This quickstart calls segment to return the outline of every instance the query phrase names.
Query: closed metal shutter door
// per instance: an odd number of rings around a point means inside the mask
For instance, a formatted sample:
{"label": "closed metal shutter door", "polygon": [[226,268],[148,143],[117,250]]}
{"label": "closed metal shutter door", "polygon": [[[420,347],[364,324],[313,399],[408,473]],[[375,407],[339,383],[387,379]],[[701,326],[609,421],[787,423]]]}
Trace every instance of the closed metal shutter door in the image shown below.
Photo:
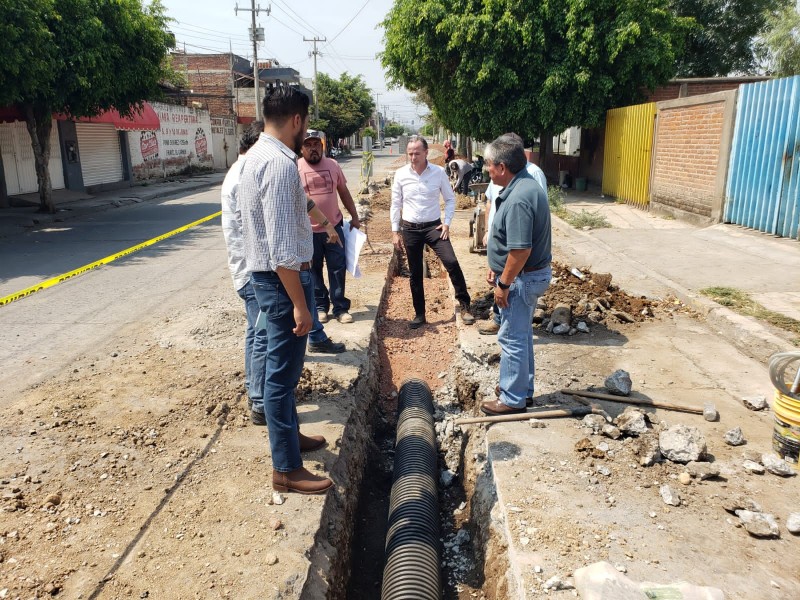
{"label": "closed metal shutter door", "polygon": [[80,159],[84,185],[89,186],[117,182],[123,179],[121,155],[119,141],[119,135],[112,124],[96,124],[76,123]]}

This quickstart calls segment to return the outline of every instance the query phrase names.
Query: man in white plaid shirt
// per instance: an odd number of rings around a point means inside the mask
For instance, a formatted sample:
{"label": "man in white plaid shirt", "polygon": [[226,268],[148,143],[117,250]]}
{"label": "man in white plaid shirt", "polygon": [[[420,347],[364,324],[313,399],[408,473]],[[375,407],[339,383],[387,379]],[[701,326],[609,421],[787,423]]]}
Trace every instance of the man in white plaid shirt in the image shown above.
{"label": "man in white plaid shirt", "polygon": [[313,323],[309,307],[314,305],[310,263],[313,253],[312,231],[307,214],[307,204],[296,162],[307,129],[309,98],[290,86],[278,86],[268,91],[263,102],[264,132],[245,157],[238,192],[241,205],[242,227],[246,262],[251,272],[251,282],[260,308],[267,316],[268,355],[263,399],[273,462],[273,489],[310,494],[323,493],[333,485],[330,479],[313,474],[303,467],[301,452],[314,450],[326,444],[323,436],[305,436],[300,433],[294,393],[300,378],[305,355],[307,337]]}

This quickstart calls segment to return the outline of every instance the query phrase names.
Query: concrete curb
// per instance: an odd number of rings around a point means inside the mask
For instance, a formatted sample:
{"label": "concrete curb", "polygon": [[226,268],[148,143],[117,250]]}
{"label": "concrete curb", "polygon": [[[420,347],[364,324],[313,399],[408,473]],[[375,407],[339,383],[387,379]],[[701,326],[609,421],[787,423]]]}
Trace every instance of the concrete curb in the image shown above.
{"label": "concrete curb", "polygon": [[782,338],[771,331],[769,327],[754,318],[743,316],[721,305],[686,288],[677,282],[657,272],[649,266],[625,255],[602,241],[587,233],[577,230],[555,215],[551,215],[553,225],[568,237],[579,237],[596,251],[613,255],[619,260],[670,290],[682,302],[705,317],[709,326],[745,355],[766,364],[772,354],[784,351],[792,347],[791,341]]}

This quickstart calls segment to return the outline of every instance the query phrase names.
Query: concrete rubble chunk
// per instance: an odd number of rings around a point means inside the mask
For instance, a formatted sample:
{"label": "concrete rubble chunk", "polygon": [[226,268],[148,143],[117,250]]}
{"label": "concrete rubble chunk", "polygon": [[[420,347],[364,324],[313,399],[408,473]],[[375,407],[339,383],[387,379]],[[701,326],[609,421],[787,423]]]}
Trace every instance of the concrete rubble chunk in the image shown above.
{"label": "concrete rubble chunk", "polygon": [[739,510],[744,510],[761,513],[763,508],[755,501],[743,495],[734,495],[723,500],[722,506],[727,511],[734,514]]}
{"label": "concrete rubble chunk", "polygon": [[735,428],[730,430],[725,433],[724,438],[725,442],[729,445],[734,446],[738,446],[742,445],[746,443],[743,433],[740,427]]}
{"label": "concrete rubble chunk", "polygon": [[553,326],[552,333],[556,335],[564,335],[568,334],[571,329],[569,325],[561,324]]}
{"label": "concrete rubble chunk", "polygon": [[628,406],[615,420],[614,423],[624,434],[638,436],[647,433],[648,429],[647,422],[644,412],[637,408]]}
{"label": "concrete rubble chunk", "polygon": [[611,313],[615,318],[622,323],[632,323],[636,320],[628,313],[624,311],[618,310],[612,310]]}
{"label": "concrete rubble chunk", "polygon": [[783,477],[791,477],[796,475],[796,471],[792,467],[792,466],[776,454],[772,453],[766,453],[762,455],[762,463],[768,472]]}
{"label": "concrete rubble chunk", "polygon": [[685,582],[681,582],[669,584],[660,584],[649,582],[636,582],[621,572],[613,565],[607,562],[598,562],[576,570],[574,574],[575,587],[581,600],[646,600],[650,598],[680,598],[684,600],[724,600],[725,596],[722,591],[716,588],[696,586]]}
{"label": "concrete rubble chunk", "polygon": [[562,580],[559,576],[553,576],[544,583],[542,587],[546,590],[552,590],[554,591],[575,589],[573,585],[567,581]]}
{"label": "concrete rubble chunk", "polygon": [[609,393],[622,396],[629,396],[632,389],[632,383],[630,375],[626,370],[619,369],[607,377],[604,384]]}
{"label": "concrete rubble chunk", "polygon": [[605,424],[600,432],[605,436],[615,440],[620,438],[623,435],[619,428],[610,424]]}
{"label": "concrete rubble chunk", "polygon": [[593,430],[593,433],[599,433],[606,424],[605,419],[600,415],[590,414],[585,416],[582,420],[582,425],[585,427]]}
{"label": "concrete rubble chunk", "polygon": [[664,457],[673,462],[684,463],[700,460],[705,457],[707,448],[704,437],[698,428],[684,425],[675,425],[659,433],[659,445],[661,453]]}
{"label": "concrete rubble chunk", "polygon": [[680,506],[681,502],[681,498],[677,491],[673,490],[670,486],[665,484],[659,488],[659,492],[664,503],[673,506]]}
{"label": "concrete rubble chunk", "polygon": [[735,514],[737,515],[746,531],[752,536],[760,538],[775,538],[780,537],[780,532],[779,527],[773,515],[766,513],[747,511],[749,510],[738,510]]}
{"label": "concrete rubble chunk", "polygon": [[553,310],[551,316],[551,322],[554,323],[554,326],[563,325],[569,326],[571,322],[572,314],[570,305],[561,303],[557,305]]}
{"label": "concrete rubble chunk", "polygon": [[661,460],[661,456],[658,439],[655,435],[646,435],[639,438],[638,442],[638,446],[635,451],[639,458],[639,463],[641,466],[648,467],[652,466]]}
{"label": "concrete rubble chunk", "polygon": [[532,318],[532,323],[536,324],[540,324],[544,321],[546,312],[542,309],[538,308],[534,311]]}
{"label": "concrete rubble chunk", "polygon": [[588,326],[584,321],[581,321],[577,323],[576,327],[577,331],[584,333],[589,333],[590,331],[589,327]]}
{"label": "concrete rubble chunk", "polygon": [[705,480],[719,477],[720,473],[720,468],[713,463],[692,461],[692,462],[687,463],[686,468],[687,471],[692,478],[700,480]]}
{"label": "concrete rubble chunk", "polygon": [[747,471],[751,473],[758,474],[764,474],[765,470],[764,466],[757,462],[749,460],[745,460],[742,464],[742,467]]}
{"label": "concrete rubble chunk", "polygon": [[790,513],[786,522],[787,529],[793,534],[800,534],[800,512]]}
{"label": "concrete rubble chunk", "polygon": [[750,410],[756,411],[760,411],[768,408],[768,404],[765,396],[754,396],[750,397],[743,397],[742,400],[744,406]]}
{"label": "concrete rubble chunk", "polygon": [[714,404],[709,402],[704,403],[703,416],[706,421],[713,422],[717,421],[719,418],[719,414]]}

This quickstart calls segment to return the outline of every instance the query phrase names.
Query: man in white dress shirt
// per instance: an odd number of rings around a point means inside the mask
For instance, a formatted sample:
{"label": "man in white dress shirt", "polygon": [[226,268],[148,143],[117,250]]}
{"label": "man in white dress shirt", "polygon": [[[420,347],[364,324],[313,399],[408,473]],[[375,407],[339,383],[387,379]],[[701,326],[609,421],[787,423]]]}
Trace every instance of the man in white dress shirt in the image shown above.
{"label": "man in white dress shirt", "polygon": [[[471,300],[463,274],[449,239],[449,230],[455,209],[455,197],[444,168],[428,163],[428,143],[422,136],[412,136],[406,145],[409,164],[397,170],[394,177],[390,214],[394,245],[397,250],[405,249],[411,275],[410,285],[415,315],[408,327],[416,330],[426,323],[423,277],[423,254],[425,246],[430,246],[442,262],[451,279],[459,306],[463,322],[468,325],[475,322],[469,310]],[[444,221],[441,217],[440,195],[444,198],[445,206]]]}

